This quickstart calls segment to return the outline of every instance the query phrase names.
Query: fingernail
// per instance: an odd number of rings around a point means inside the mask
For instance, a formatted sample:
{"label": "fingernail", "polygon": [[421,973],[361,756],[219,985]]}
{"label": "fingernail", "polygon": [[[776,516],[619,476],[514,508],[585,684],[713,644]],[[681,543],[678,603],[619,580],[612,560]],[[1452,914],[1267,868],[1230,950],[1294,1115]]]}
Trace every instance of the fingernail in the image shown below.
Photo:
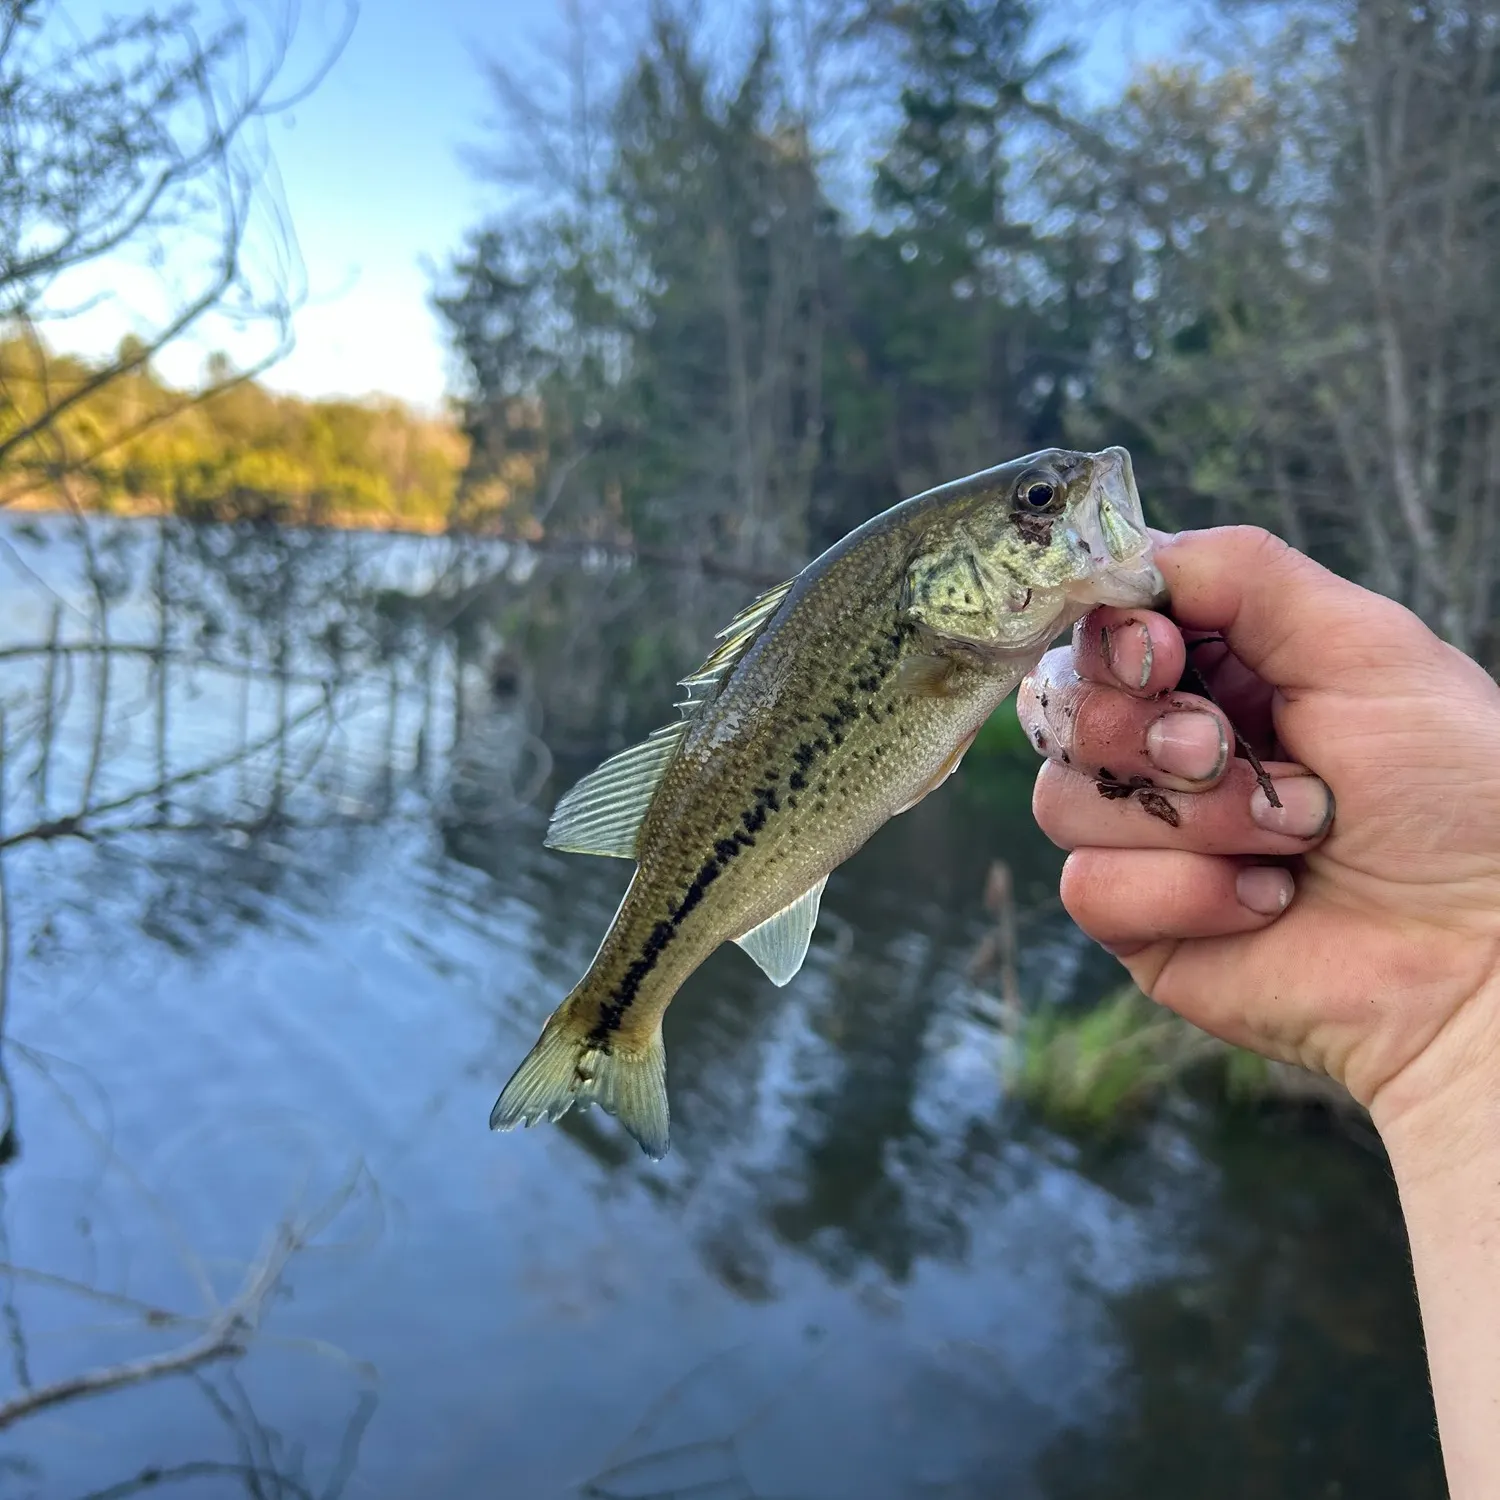
{"label": "fingernail", "polygon": [[1146,735],[1147,753],[1153,764],[1164,773],[1193,781],[1211,780],[1222,772],[1228,757],[1228,745],[1221,721],[1214,715],[1202,710],[1182,710],[1163,715],[1149,726]]}
{"label": "fingernail", "polygon": [[1106,664],[1122,685],[1133,690],[1143,689],[1147,685],[1152,671],[1154,651],[1149,631],[1145,625],[1133,624],[1119,627],[1113,631],[1101,627],[1101,645]]}
{"label": "fingernail", "polygon": [[1272,783],[1282,804],[1281,808],[1273,807],[1260,786],[1252,792],[1250,806],[1252,820],[1262,829],[1304,839],[1318,838],[1328,829],[1334,814],[1334,801],[1331,791],[1322,780],[1314,776],[1274,779]]}
{"label": "fingernail", "polygon": [[1243,906],[1260,915],[1273,916],[1285,910],[1294,895],[1294,883],[1290,872],[1276,867],[1256,866],[1240,870],[1236,880],[1236,895]]}

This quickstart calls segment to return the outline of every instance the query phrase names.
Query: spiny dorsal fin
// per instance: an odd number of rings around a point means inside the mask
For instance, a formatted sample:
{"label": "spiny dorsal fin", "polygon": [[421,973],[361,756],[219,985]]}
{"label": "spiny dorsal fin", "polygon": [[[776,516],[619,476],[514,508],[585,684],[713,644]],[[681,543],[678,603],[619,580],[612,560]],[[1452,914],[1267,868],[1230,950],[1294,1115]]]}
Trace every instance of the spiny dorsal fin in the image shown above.
{"label": "spiny dorsal fin", "polygon": [[800,971],[817,921],[821,895],[827,882],[826,875],[804,893],[765,921],[736,940],[737,944],[754,959],[775,985],[784,986]]}
{"label": "spiny dorsal fin", "polygon": [[555,806],[544,842],[549,847],[567,851],[633,859],[636,855],[640,825],[669,765],[691,724],[686,719],[654,731],[647,739],[612,756],[576,784]]}
{"label": "spiny dorsal fin", "polygon": [[549,847],[569,851],[632,859],[636,858],[640,825],[688,729],[756,639],[793,586],[794,578],[761,595],[715,636],[721,643],[697,671],[681,681],[689,696],[678,704],[683,720],[654,731],[646,740],[617,753],[580,781],[556,804],[544,843]]}
{"label": "spiny dorsal fin", "polygon": [[719,688],[746,654],[779,608],[796,581],[795,577],[761,594],[714,637],[721,643],[696,671],[679,682],[688,689],[688,696],[677,705],[686,719],[694,717],[716,696]]}

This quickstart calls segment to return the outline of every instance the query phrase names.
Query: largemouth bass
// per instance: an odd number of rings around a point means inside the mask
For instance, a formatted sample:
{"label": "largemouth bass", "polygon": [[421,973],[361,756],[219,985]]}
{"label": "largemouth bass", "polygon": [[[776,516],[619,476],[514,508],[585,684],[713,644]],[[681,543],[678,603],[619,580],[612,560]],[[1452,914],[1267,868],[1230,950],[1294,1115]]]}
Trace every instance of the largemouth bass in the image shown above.
{"label": "largemouth bass", "polygon": [[635,875],[587,973],[547,1020],[539,1040],[503,1090],[490,1119],[495,1129],[559,1118],[573,1106],[595,1103],[614,1115],[653,1159],[669,1149],[662,1017],[681,984],[723,941],[735,940],[779,986],[802,966],[828,875],[892,817],[917,803],[952,773],[983,723],[1057,637],[1095,605],[1145,606],[1162,594],[1127,451],[1117,447],[1098,453],[1046,450],[928,491],[871,519],[733,619],[704,665],[686,679],[680,719],[606,761],[558,802],[545,839],[550,848],[635,859]]}

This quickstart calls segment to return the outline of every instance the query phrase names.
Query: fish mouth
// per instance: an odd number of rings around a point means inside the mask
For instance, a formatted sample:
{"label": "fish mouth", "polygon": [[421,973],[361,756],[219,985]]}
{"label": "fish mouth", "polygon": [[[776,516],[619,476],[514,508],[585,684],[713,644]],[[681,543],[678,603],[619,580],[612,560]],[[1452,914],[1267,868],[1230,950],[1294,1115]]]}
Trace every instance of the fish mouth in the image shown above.
{"label": "fish mouth", "polygon": [[1117,563],[1132,562],[1150,550],[1150,539],[1145,527],[1143,511],[1128,450],[1120,445],[1102,451],[1102,472],[1096,482],[1096,513],[1101,533],[1110,557]]}
{"label": "fish mouth", "polygon": [[1152,542],[1146,526],[1130,453],[1122,446],[1113,446],[1096,455],[1096,466],[1087,514],[1089,535],[1084,551],[1100,561],[1075,594],[1081,602],[1134,607],[1163,604],[1167,598],[1166,583],[1151,558]]}

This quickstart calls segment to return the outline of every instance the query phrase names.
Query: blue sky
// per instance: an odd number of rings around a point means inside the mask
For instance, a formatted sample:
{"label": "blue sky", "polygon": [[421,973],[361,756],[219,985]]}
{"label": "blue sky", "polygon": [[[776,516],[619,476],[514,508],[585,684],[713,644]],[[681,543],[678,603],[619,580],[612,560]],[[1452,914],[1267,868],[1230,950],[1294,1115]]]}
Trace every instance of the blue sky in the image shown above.
{"label": "blue sky", "polygon": [[[497,188],[478,181],[461,159],[461,148],[482,143],[489,103],[479,57],[516,58],[556,21],[553,0],[361,0],[352,35],[326,80],[291,115],[272,121],[268,131],[280,178],[280,196],[294,228],[305,273],[306,297],[295,319],[296,348],[266,379],[276,388],[311,395],[389,393],[431,410],[440,405],[451,374],[439,327],[428,306],[432,279],[423,262],[442,265],[469,227],[497,202]],[[1085,75],[1098,86],[1116,82],[1130,65],[1166,45],[1165,9],[1185,19],[1183,0],[1114,4],[1105,15],[1081,0],[1048,6],[1049,28],[1091,37]],[[140,268],[116,264],[66,288],[75,303],[104,286],[118,294],[53,333],[55,343],[93,353],[112,346],[130,325],[130,308],[149,305],[152,293]],[[210,347],[225,347],[244,364],[254,348],[223,325],[210,325],[160,362],[169,379],[192,380]],[[336,34],[341,18],[340,0],[304,0],[294,74]],[[135,11],[133,0],[62,0],[65,12],[85,31],[100,13]]]}

